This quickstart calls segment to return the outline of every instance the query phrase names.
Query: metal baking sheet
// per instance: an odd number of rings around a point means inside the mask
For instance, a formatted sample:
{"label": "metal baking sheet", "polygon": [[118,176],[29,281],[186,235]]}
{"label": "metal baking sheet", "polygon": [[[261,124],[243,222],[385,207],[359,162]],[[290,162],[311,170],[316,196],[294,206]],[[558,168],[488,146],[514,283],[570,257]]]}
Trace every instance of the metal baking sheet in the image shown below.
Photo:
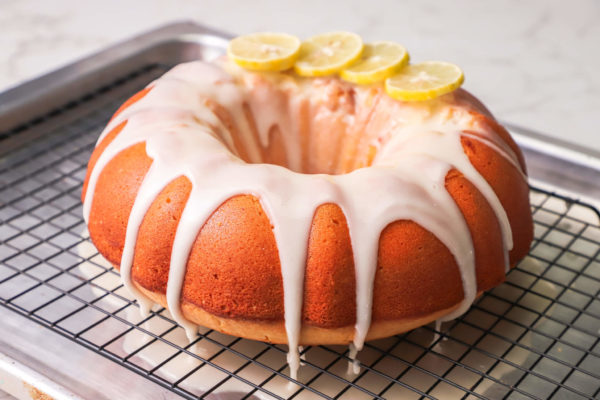
{"label": "metal baking sheet", "polygon": [[[532,203],[537,235],[530,256],[509,274],[507,283],[485,294],[464,317],[443,325],[439,333],[430,325],[389,339],[371,342],[360,355],[361,374],[349,375],[347,349],[342,346],[315,346],[304,349],[305,363],[298,382],[289,382],[285,361],[285,346],[273,346],[207,331],[190,346],[165,310],[159,309],[143,320],[113,271],[91,245],[81,217],[79,194],[87,160],[98,134],[114,110],[127,97],[177,63],[195,59],[210,59],[222,54],[229,35],[190,23],[177,23],[150,32],[0,94],[0,305],[0,354],[14,362],[11,375],[30,383],[52,390],[55,398],[211,398],[420,398],[591,398],[599,395],[600,380],[600,303],[597,298],[600,285],[600,230],[598,226],[600,190],[600,155],[591,151],[553,140],[519,127],[508,126],[526,154],[532,185]],[[0,369],[0,389],[3,375],[8,368]]]}

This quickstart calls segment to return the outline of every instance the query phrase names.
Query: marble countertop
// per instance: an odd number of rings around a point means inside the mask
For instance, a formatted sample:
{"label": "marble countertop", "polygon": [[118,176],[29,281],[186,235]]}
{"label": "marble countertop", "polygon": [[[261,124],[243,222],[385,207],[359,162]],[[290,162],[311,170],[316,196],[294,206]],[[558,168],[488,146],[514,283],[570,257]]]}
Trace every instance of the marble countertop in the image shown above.
{"label": "marble countertop", "polygon": [[427,1],[340,1],[334,0],[256,1],[250,2],[219,0],[194,1],[186,0],[106,0],[99,2],[84,2],[73,0],[0,0],[0,87],[0,91],[97,51],[112,43],[164,24],[185,19],[237,33],[265,30],[285,31],[304,37],[318,32],[342,29],[359,33],[366,41],[388,39],[402,43],[408,48],[414,61],[437,59],[455,62],[464,69],[466,77],[465,87],[481,98],[499,119],[521,125],[543,133],[600,150],[600,23],[600,3],[594,0],[540,0],[524,2],[518,0],[489,2],[466,0],[449,2]]}
{"label": "marble countertop", "polygon": [[[386,39],[402,43],[409,49],[413,61],[439,59],[455,62],[464,69],[466,77],[465,87],[482,99],[500,120],[510,122],[600,151],[600,2],[593,0],[538,0],[525,2],[517,0],[488,2],[463,0],[449,2],[410,0],[401,1],[299,0],[290,1],[170,0],[108,0],[89,2],[74,0],[0,0],[0,91],[67,64],[116,42],[161,25],[181,20],[190,20],[234,33],[268,30],[290,32],[303,38],[322,31],[345,30],[357,32],[367,41]],[[0,399],[7,398],[0,391]]]}

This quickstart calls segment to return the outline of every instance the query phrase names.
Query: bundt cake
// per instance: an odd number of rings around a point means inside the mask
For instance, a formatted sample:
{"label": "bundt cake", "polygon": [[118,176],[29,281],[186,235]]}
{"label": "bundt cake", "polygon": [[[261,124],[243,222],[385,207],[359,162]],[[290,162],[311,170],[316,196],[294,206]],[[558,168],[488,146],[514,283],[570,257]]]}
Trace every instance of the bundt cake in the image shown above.
{"label": "bundt cake", "polygon": [[461,88],[429,101],[405,102],[388,97],[381,85],[355,85],[335,77],[303,78],[291,72],[251,72],[224,58],[213,62],[196,61],[178,65],[123,104],[104,130],[91,157],[83,189],[84,215],[95,247],[120,271],[125,286],[134,294],[143,310],[156,302],[168,308],[174,319],[193,336],[196,324],[241,337],[290,345],[291,369],[297,368],[298,344],[353,344],[356,351],[364,341],[394,335],[436,320],[449,320],[465,312],[478,294],[502,282],[509,267],[527,254],[532,237],[532,224],[523,156],[511,137],[478,100]]}

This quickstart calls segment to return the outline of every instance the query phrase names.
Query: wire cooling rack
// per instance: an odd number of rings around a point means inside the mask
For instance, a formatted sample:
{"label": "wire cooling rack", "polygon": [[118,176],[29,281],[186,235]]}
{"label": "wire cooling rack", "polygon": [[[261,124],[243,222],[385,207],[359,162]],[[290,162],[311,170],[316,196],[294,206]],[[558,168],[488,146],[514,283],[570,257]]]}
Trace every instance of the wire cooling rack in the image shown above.
{"label": "wire cooling rack", "polygon": [[600,233],[597,209],[543,190],[532,188],[531,197],[535,223],[535,238],[530,255],[508,274],[506,283],[484,294],[462,318],[444,324],[438,333],[431,325],[400,335],[367,343],[360,355],[361,368],[358,374],[349,373],[346,346],[313,346],[302,349],[303,365],[297,382],[289,381],[284,346],[255,342],[205,330],[191,345],[165,309],[156,309],[146,318],[140,317],[137,306],[121,285],[118,275],[91,245],[82,217],[80,194],[89,156],[100,132],[114,110],[127,96],[164,72],[167,67],[154,64],[14,130],[0,133],[0,146],[8,140],[23,138],[9,155],[0,156],[0,304],[187,398],[313,399],[409,398],[576,399],[600,396]]}

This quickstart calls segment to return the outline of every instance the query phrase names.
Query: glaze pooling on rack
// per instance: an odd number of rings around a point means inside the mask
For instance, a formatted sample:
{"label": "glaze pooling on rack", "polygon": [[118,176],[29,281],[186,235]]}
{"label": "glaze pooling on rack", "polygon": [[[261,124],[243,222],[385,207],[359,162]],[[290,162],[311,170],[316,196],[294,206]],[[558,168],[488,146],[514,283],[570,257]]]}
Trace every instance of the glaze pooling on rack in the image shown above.
{"label": "glaze pooling on rack", "polygon": [[[447,320],[459,316],[469,308],[477,293],[473,245],[468,227],[460,210],[445,188],[445,177],[453,167],[462,172],[485,197],[495,212],[502,230],[505,254],[512,248],[511,230],[506,213],[491,187],[470,163],[461,146],[462,131],[475,132],[469,137],[497,147],[501,154],[520,170],[515,156],[495,135],[479,126],[468,111],[454,104],[452,94],[426,104],[409,104],[397,102],[379,94],[377,115],[366,105],[373,87],[354,87],[357,114],[343,114],[323,108],[316,118],[338,118],[350,127],[360,119],[375,135],[378,152],[370,167],[336,175],[298,173],[302,168],[299,103],[327,101],[333,87],[348,88],[348,84],[335,79],[325,80],[299,79],[283,74],[263,76],[242,71],[227,64],[193,62],[179,65],[151,84],[147,94],[115,117],[100,136],[99,143],[116,127],[124,123],[121,131],[99,157],[91,173],[84,202],[84,217],[88,221],[98,177],[107,163],[121,151],[143,141],[152,164],[140,187],[129,218],[120,269],[124,284],[137,298],[143,311],[149,309],[150,303],[135,287],[131,274],[137,235],[144,216],[158,194],[174,179],[184,175],[191,181],[192,188],[176,231],[171,257],[166,297],[170,313],[192,338],[197,328],[182,315],[180,299],[188,258],[198,233],[213,211],[234,195],[247,194],[256,196],[271,222],[279,254],[284,292],[285,327],[289,346],[288,362],[294,380],[300,362],[298,349],[301,326],[304,279],[309,234],[316,209],[324,203],[338,204],[347,219],[356,273],[356,321],[353,354],[362,348],[370,326],[373,285],[376,269],[380,235],[387,225],[397,220],[412,220],[434,234],[452,253],[459,268],[465,297],[456,310],[442,319]],[[281,131],[289,168],[260,162],[263,149],[269,145],[270,131],[275,126]],[[234,127],[228,126],[208,104],[218,104],[228,111]],[[241,140],[249,162],[241,160],[234,138]],[[360,105],[371,114],[362,117]],[[287,93],[279,101],[272,95]],[[248,119],[248,107],[254,121]]]}

